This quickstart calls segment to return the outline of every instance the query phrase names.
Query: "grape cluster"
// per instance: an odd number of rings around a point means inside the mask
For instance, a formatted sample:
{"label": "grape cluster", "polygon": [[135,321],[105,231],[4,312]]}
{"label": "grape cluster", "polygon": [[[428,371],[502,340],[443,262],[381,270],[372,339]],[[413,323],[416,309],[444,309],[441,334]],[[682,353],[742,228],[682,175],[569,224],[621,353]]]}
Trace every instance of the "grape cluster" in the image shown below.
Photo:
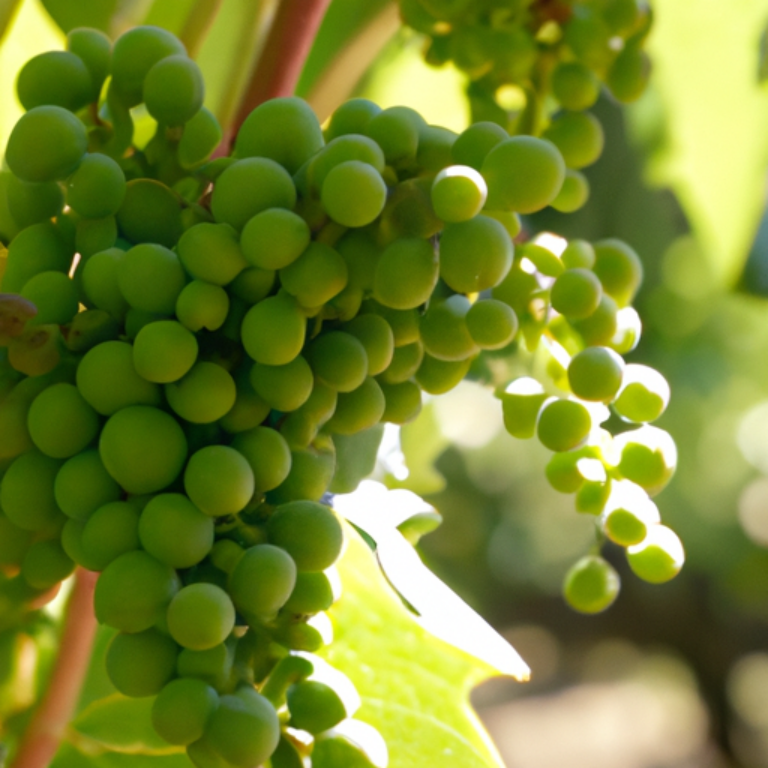
{"label": "grape cluster", "polygon": [[474,121],[498,124],[511,133],[546,137],[560,149],[567,166],[566,181],[552,207],[564,212],[576,211],[589,197],[589,183],[580,170],[596,161],[603,149],[603,132],[599,120],[587,110],[597,102],[603,84],[619,102],[633,102],[643,93],[649,76],[649,61],[643,47],[650,28],[651,14],[644,0],[480,0],[399,0],[402,22],[428,38],[425,59],[436,67],[451,62],[468,77],[467,91]]}
{"label": "grape cluster", "polygon": [[[343,525],[325,501],[326,492],[349,491],[367,471],[354,439],[373,435],[382,423],[406,424],[419,414],[423,393],[440,394],[458,385],[481,355],[502,355],[544,339],[578,350],[567,374],[574,397],[517,396],[514,384],[502,398],[507,427],[519,437],[534,433],[560,456],[604,457],[592,439],[592,411],[580,401],[609,402],[626,419],[643,424],[660,414],[666,399],[657,379],[620,361],[639,333],[629,304],[641,277],[638,258],[616,241],[571,243],[561,257],[537,242],[517,245],[519,216],[554,204],[567,178],[566,162],[554,143],[480,122],[459,135],[428,124],[414,110],[354,99],[336,109],[324,131],[308,104],[295,97],[274,99],[254,109],[238,131],[231,156],[210,159],[222,136],[216,120],[202,105],[204,89],[199,70],[174,35],[156,27],[137,27],[114,41],[89,28],[70,32],[67,51],[42,54],[26,64],[18,79],[18,96],[27,110],[11,132],[0,182],[0,230],[10,241],[0,272],[0,547],[4,591],[29,601],[51,589],[79,566],[100,572],[94,600],[97,619],[118,631],[107,652],[107,673],[125,696],[155,696],[152,719],[160,736],[185,750],[199,767],[297,766],[307,757],[314,768],[375,764],[354,737],[356,700],[351,684],[312,655],[328,640],[322,618],[339,593],[334,565],[343,548]],[[595,511],[616,475],[654,494],[673,470],[666,456],[637,442],[645,427],[613,441],[622,457],[602,482],[579,482],[581,462],[557,471],[558,485],[578,492],[577,507]],[[634,561],[643,576],[662,581],[664,572],[629,512],[604,517],[607,536],[642,549]],[[134,142],[133,122],[144,108],[157,125],[154,136],[142,147]]]}

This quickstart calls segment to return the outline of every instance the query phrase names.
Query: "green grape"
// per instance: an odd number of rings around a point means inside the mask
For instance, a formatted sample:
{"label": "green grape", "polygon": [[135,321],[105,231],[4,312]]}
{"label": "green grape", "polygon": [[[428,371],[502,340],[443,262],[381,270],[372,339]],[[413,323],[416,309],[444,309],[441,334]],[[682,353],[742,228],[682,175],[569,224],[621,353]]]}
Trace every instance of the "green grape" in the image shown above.
{"label": "green grape", "polygon": [[78,56],[86,66],[91,77],[91,89],[88,101],[93,102],[97,101],[104,82],[109,73],[112,43],[108,36],[99,30],[85,27],[70,29],[67,35],[67,49]]}
{"label": "green grape", "polygon": [[307,679],[289,687],[287,693],[287,705],[291,718],[290,722],[293,727],[315,734],[320,733],[333,727],[347,717],[347,712],[343,701],[333,688],[321,682]]}
{"label": "green grape", "polygon": [[291,448],[306,448],[315,438],[320,427],[327,422],[335,410],[338,398],[337,390],[315,381],[312,392],[306,402],[298,409],[287,416],[280,428],[281,433]]}
{"label": "green grape", "polygon": [[193,169],[208,160],[221,141],[223,133],[220,125],[214,114],[204,107],[201,107],[192,118],[187,121],[177,148],[177,159],[182,168],[186,170]]}
{"label": "green grape", "polygon": [[198,563],[209,553],[214,541],[214,528],[213,519],[200,510],[184,494],[172,493],[163,493],[153,497],[141,513],[138,532],[142,547],[159,560],[177,569],[188,568]]}
{"label": "green grape", "polygon": [[178,256],[185,270],[194,278],[221,286],[227,285],[248,265],[239,245],[237,232],[231,227],[225,224],[202,222],[187,229],[181,237],[177,245]]}
{"label": "green grape", "polygon": [[616,314],[616,330],[608,345],[620,354],[626,354],[634,350],[637,346],[640,340],[642,333],[642,323],[638,313],[633,307],[627,306],[619,310]]}
{"label": "green grape", "polygon": [[161,124],[171,126],[181,126],[193,117],[202,106],[204,94],[204,84],[202,74],[196,63],[183,53],[163,58],[152,66],[147,73],[143,85],[143,100],[149,113]]}
{"label": "green grape", "polygon": [[21,574],[27,583],[36,589],[45,590],[50,588],[69,576],[74,570],[75,564],[72,560],[64,551],[58,539],[48,539],[32,543],[24,556],[21,566]]}
{"label": "green grape", "polygon": [[350,134],[364,134],[371,119],[381,112],[381,108],[372,101],[362,98],[352,98],[341,104],[332,114],[326,132],[326,138],[329,143],[334,139],[340,136]]}
{"label": "green grape", "polygon": [[18,119],[11,132],[6,149],[5,158],[9,168],[19,179],[29,182],[47,182],[63,180],[77,168],[87,150],[88,143],[85,125],[72,113],[60,106],[47,105],[33,107]]}
{"label": "green grape", "polygon": [[41,531],[54,524],[61,515],[53,490],[57,474],[61,465],[61,461],[34,450],[21,455],[9,466],[0,482],[0,505],[8,518],[13,524],[26,531]]}
{"label": "green grape", "polygon": [[[133,362],[136,372],[147,381],[158,383],[176,382],[192,370],[198,355],[198,343],[196,337],[180,323],[174,320],[159,320],[144,325],[135,337],[133,349]],[[226,413],[225,409],[220,415]]]}
{"label": "green grape", "polygon": [[390,384],[398,384],[404,382],[413,377],[421,364],[424,354],[424,348],[422,342],[419,341],[409,344],[397,347],[394,350],[391,363],[379,377],[380,382]]}
{"label": "green grape", "polygon": [[332,140],[315,156],[310,160],[307,170],[309,183],[312,189],[320,190],[329,172],[340,164],[349,161],[360,161],[373,167],[380,174],[384,171],[386,163],[383,152],[377,143],[365,135],[354,134],[341,136]]}
{"label": "green grape", "polygon": [[441,231],[443,224],[434,212],[431,200],[431,179],[427,177],[416,177],[401,182],[396,185],[389,196],[379,222],[379,240],[383,245],[400,239],[414,238],[420,240],[432,238]]}
{"label": "green grape", "polygon": [[284,292],[265,299],[249,309],[243,320],[241,329],[242,343],[247,353],[254,361],[269,365],[284,365],[289,363],[299,355],[304,345],[306,330],[306,319],[294,297]]}
{"label": "green grape", "polygon": [[561,255],[561,260],[566,270],[578,268],[583,268],[589,270],[593,268],[596,260],[594,249],[590,243],[584,240],[574,239],[570,241]]}
{"label": "green grape", "polygon": [[48,220],[60,214],[64,203],[64,196],[60,186],[57,182],[29,183],[23,181],[8,173],[6,193],[8,209],[11,216],[20,229]]}
{"label": "green grape", "polygon": [[154,243],[145,243],[132,247],[117,263],[118,284],[121,292],[131,306],[146,312],[166,314],[173,313],[177,299],[186,282],[184,270],[178,256],[173,251]]}
{"label": "green grape", "polygon": [[283,436],[277,431],[267,427],[258,426],[252,429],[238,433],[233,440],[231,446],[244,456],[253,471],[255,490],[260,493],[268,491],[280,485],[286,478],[290,472],[292,460],[291,452]]}
{"label": "green grape", "polygon": [[8,246],[7,259],[1,285],[4,292],[18,293],[30,278],[41,272],[50,271],[69,272],[74,250],[63,238],[53,223],[47,221],[30,226],[18,234]]}
{"label": "green grape", "polygon": [[643,277],[643,270],[642,263],[634,250],[624,242],[616,239],[608,239],[594,243],[596,259],[594,271],[601,282],[605,292],[614,299],[619,307],[624,307],[630,304],[641,284]]}
{"label": "green grape", "polygon": [[124,323],[125,335],[129,340],[135,340],[135,338],[143,327],[155,321],[167,319],[167,315],[147,312],[131,307],[126,314]]}
{"label": "green grape", "polygon": [[315,338],[306,349],[306,357],[315,375],[320,382],[340,392],[350,392],[362,384],[367,375],[368,363],[365,347],[356,337],[343,331],[330,331]]}
{"label": "green grape", "polygon": [[474,123],[462,132],[452,146],[451,152],[454,163],[471,167],[478,171],[480,171],[487,155],[494,147],[503,141],[509,139],[509,135],[505,129],[496,123],[480,121]]}
{"label": "green grape", "polygon": [[454,290],[459,293],[468,293],[479,292],[498,285],[508,273],[512,265],[513,253],[513,245],[504,227],[497,220],[484,216],[477,216],[470,220],[446,225],[440,240],[440,276]]}
{"label": "green grape", "polygon": [[592,69],[602,69],[610,60],[613,54],[611,47],[611,31],[603,19],[592,9],[586,6],[580,6],[565,28],[565,41],[579,60]]}
{"label": "green grape", "polygon": [[419,141],[416,159],[417,166],[430,173],[437,173],[447,166],[452,165],[452,157],[451,152],[452,146],[458,136],[455,132],[441,126],[425,125],[419,131]]}
{"label": "green grape", "polygon": [[[245,303],[244,311],[266,298],[271,293],[275,283],[275,274],[274,270],[255,267],[246,267],[228,286],[230,296]],[[231,313],[228,318],[232,317]]]}
{"label": "green grape", "polygon": [[502,405],[503,418],[506,431],[511,435],[519,439],[527,439],[533,437],[536,432],[536,425],[542,406],[548,397],[540,383],[531,377],[523,377],[512,381],[503,393],[498,395]]}
{"label": "green grape", "polygon": [[554,209],[564,213],[571,213],[583,207],[589,199],[590,191],[590,186],[586,177],[578,171],[568,168],[565,177],[562,188],[551,204]]}
{"label": "green grape", "polygon": [[286,603],[295,587],[297,575],[297,568],[291,556],[282,548],[268,544],[260,544],[246,549],[233,569],[228,579],[228,589],[235,605],[242,613],[266,618],[275,615]]}
{"label": "green grape", "polygon": [[126,191],[126,181],[122,170],[115,160],[106,155],[94,153],[85,156],[76,171],[69,179],[67,185],[67,204],[81,216],[91,218],[101,218],[113,215],[118,211],[124,199]]}
{"label": "green grape", "polygon": [[37,396],[30,407],[28,418],[28,426],[31,438],[38,449],[44,453],[55,458],[67,458],[78,453],[89,445],[96,436],[99,428],[98,418],[94,409],[88,404],[74,385],[64,382],[50,386]]}
{"label": "green grape", "polygon": [[162,619],[169,603],[180,587],[180,582],[175,570],[169,566],[158,561],[146,552],[136,550],[120,555],[107,566],[98,579],[94,595],[94,611],[99,622],[124,632],[137,633],[148,629]]}
{"label": "green grape", "polygon": [[229,539],[219,539],[214,545],[210,553],[209,557],[211,564],[226,574],[230,574],[244,553],[245,549],[233,540]]}
{"label": "green grape", "polygon": [[392,165],[397,163],[415,159],[417,153],[420,131],[425,125],[423,118],[413,109],[406,107],[391,107],[381,111],[371,118],[366,127],[365,134],[374,140],[383,150],[387,164]]}
{"label": "green grape", "polygon": [[233,663],[233,656],[230,644],[220,644],[204,651],[196,651],[182,648],[177,659],[177,674],[181,677],[199,679],[218,690],[224,689],[230,679]]}
{"label": "green grape", "polygon": [[235,144],[235,154],[241,158],[268,158],[280,164],[291,174],[296,173],[303,164],[323,148],[324,140],[318,120],[311,108],[303,99],[292,96],[272,99],[261,104],[248,115],[239,130]]}
{"label": "green grape", "polygon": [[613,481],[609,480],[586,480],[577,491],[574,505],[577,512],[590,515],[597,516],[601,515],[608,501],[611,491]]}
{"label": "green grape", "polygon": [[219,425],[226,431],[234,434],[249,430],[260,425],[266,418],[271,410],[269,405],[254,391],[247,376],[241,376],[236,379],[237,391],[235,403],[228,413],[218,421]]}
{"label": "green grape", "polygon": [[613,404],[613,408],[623,419],[638,423],[655,421],[665,410],[670,398],[670,388],[665,378],[657,371],[647,366],[636,364],[631,364],[626,366],[621,388]]}
{"label": "green grape", "polygon": [[397,383],[388,383],[380,382],[380,386],[385,399],[385,408],[380,421],[403,425],[414,420],[420,412],[422,407],[421,389],[415,382],[408,380]]}
{"label": "green grape", "polygon": [[334,414],[326,424],[326,429],[330,432],[343,435],[352,435],[369,428],[378,423],[382,417],[386,406],[386,402],[381,387],[373,377],[367,377],[360,386],[349,392],[340,392]]}
{"label": "green grape", "polygon": [[616,544],[626,547],[638,544],[644,540],[650,528],[660,523],[660,515],[656,506],[642,489],[628,481],[616,481],[611,484],[611,492],[602,514],[601,523],[602,528],[607,537]]}
{"label": "green grape", "polygon": [[267,500],[272,504],[281,504],[294,501],[307,499],[313,501],[317,501],[325,494],[332,480],[335,469],[335,452],[332,442],[328,440],[329,445],[324,445],[319,449],[313,445],[308,448],[292,450],[290,471],[284,481],[268,494]]}
{"label": "green grape", "polygon": [[96,509],[85,522],[81,533],[80,542],[81,552],[93,570],[102,571],[120,555],[140,549],[139,524],[139,513],[134,504],[123,501],[111,501]]}
{"label": "green grape", "polygon": [[271,366],[255,363],[251,369],[250,381],[257,394],[274,409],[283,412],[294,411],[306,402],[312,392],[314,381],[312,370],[304,357],[300,355],[284,366]]}
{"label": "green grape", "polygon": [[183,201],[179,195],[157,180],[140,178],[127,182],[125,195],[123,202],[116,215],[119,229],[124,239],[132,243],[146,243],[172,248],[177,242],[183,231],[182,214]]}
{"label": "green grape", "polygon": [[586,345],[609,345],[618,330],[618,321],[617,316],[618,310],[616,301],[604,292],[594,313],[585,318],[576,320],[572,323],[574,328],[581,336]]}
{"label": "green grape", "polygon": [[299,615],[311,615],[329,609],[335,600],[333,587],[327,575],[322,572],[305,571],[297,573],[294,587],[288,599],[282,607],[283,612]]}
{"label": "green grape", "polygon": [[515,136],[501,142],[491,149],[483,161],[481,172],[488,186],[487,207],[493,209],[499,208],[522,213],[532,213],[546,207],[558,195],[565,176],[565,163],[557,147],[549,141],[528,136]]}
{"label": "green grape", "polygon": [[282,287],[304,307],[318,307],[329,301],[343,290],[347,283],[348,275],[346,263],[339,253],[329,246],[321,242],[313,242],[291,263],[279,271]]}
{"label": "green grape", "polygon": [[83,531],[85,526],[83,522],[75,519],[68,519],[61,530],[60,539],[62,548],[69,558],[76,564],[81,566],[87,570],[96,570],[95,564],[90,562],[87,556],[83,553],[81,541]]}
{"label": "green grape", "polygon": [[450,361],[440,360],[430,355],[425,353],[421,363],[415,375],[415,379],[423,390],[431,395],[443,394],[454,388],[466,375],[470,367],[472,358],[468,357],[458,361]]}
{"label": "green grape", "polygon": [[479,348],[491,350],[502,349],[512,342],[517,333],[519,325],[517,316],[512,308],[503,302],[496,299],[480,299],[471,305],[465,316],[465,324],[471,338]]}
{"label": "green grape", "polygon": [[133,107],[142,102],[145,78],[156,63],[166,57],[186,54],[183,43],[172,33],[158,27],[148,25],[135,27],[124,33],[115,41],[112,52],[111,67],[112,83],[126,107]]}
{"label": "green grape", "polygon": [[520,233],[522,229],[520,218],[516,213],[509,211],[494,211],[484,210],[484,215],[497,221],[502,224],[510,238],[513,241]]}
{"label": "green grape", "polygon": [[12,338],[8,346],[8,362],[12,368],[19,372],[32,377],[40,376],[54,371],[61,361],[62,339],[60,327],[54,324],[46,324],[38,326],[34,325],[27,328],[17,337]]}
{"label": "green grape", "polygon": [[465,319],[471,305],[465,296],[457,294],[444,299],[430,301],[428,308],[421,319],[420,333],[426,353],[439,360],[456,361],[463,360],[477,352],[478,348],[469,333]]}
{"label": "green grape", "polygon": [[94,254],[86,261],[81,273],[81,284],[83,293],[90,304],[108,313],[118,320],[123,320],[130,306],[121,293],[118,281],[118,266],[126,253],[119,248],[114,247]]}
{"label": "green grape", "polygon": [[568,365],[567,374],[570,387],[573,393],[583,400],[601,402],[608,402],[613,400],[621,387],[624,370],[624,361],[618,354],[609,348],[596,346],[585,349],[574,356]]}
{"label": "green grape", "polygon": [[392,329],[395,348],[420,341],[419,329],[420,313],[416,308],[405,310],[394,309],[380,304],[374,300],[368,300],[362,309],[366,314],[371,313],[380,315],[385,319]]}
{"label": "green grape", "polygon": [[280,726],[277,714],[272,704],[251,687],[237,689],[235,694],[221,696],[219,706],[210,718],[206,730],[205,739],[216,752],[227,761],[238,768],[247,768],[264,763],[276,749],[280,736]]}
{"label": "green grape", "polygon": [[192,332],[196,332],[204,328],[210,331],[214,331],[220,328],[225,322],[229,309],[230,303],[228,294],[221,286],[195,279],[183,288],[176,301],[175,313],[179,321]]}
{"label": "green grape", "polygon": [[366,314],[357,316],[343,326],[344,331],[350,334],[359,340],[365,349],[368,362],[368,376],[375,376],[387,369],[392,360],[394,352],[394,335],[391,327],[382,316],[374,314]]}
{"label": "green grape", "polygon": [[378,302],[388,308],[402,310],[414,309],[425,303],[431,295],[437,281],[439,269],[438,258],[432,243],[427,240],[413,238],[398,239],[384,249],[380,256],[374,273],[373,296]]}
{"label": "green grape", "polygon": [[636,46],[631,44],[625,46],[615,59],[608,72],[606,82],[613,96],[622,103],[630,103],[637,100],[645,91],[650,75],[651,64],[647,54]]}
{"label": "green grape", "polygon": [[553,94],[564,110],[579,111],[587,109],[596,102],[600,92],[600,83],[596,75],[586,66],[579,61],[559,63],[552,75],[551,85]]}
{"label": "green grape", "polygon": [[545,468],[545,473],[547,480],[554,490],[566,494],[578,492],[589,476],[592,482],[596,482],[595,478],[605,479],[606,475],[605,468],[600,458],[600,450],[593,446],[585,446],[585,447],[569,451],[553,453]]}
{"label": "green grape", "polygon": [[585,441],[592,427],[592,420],[589,412],[585,406],[578,402],[570,400],[553,399],[541,409],[536,427],[536,433],[539,440],[545,447],[553,451],[568,451],[578,447]]}
{"label": "green grape", "polygon": [[66,325],[77,314],[79,306],[76,284],[65,274],[54,270],[39,273],[26,282],[20,293],[21,296],[29,300],[38,310],[37,314],[29,322],[29,326],[47,324]]}
{"label": "green grape", "polygon": [[187,494],[196,507],[213,517],[235,514],[241,511],[252,498],[255,488],[254,472],[245,456],[233,447],[221,445],[211,445],[202,448],[191,455],[184,474],[184,487]]}
{"label": "green grape", "polygon": [[649,527],[647,536],[643,541],[627,548],[627,560],[632,571],[644,581],[655,584],[665,583],[678,574],[684,563],[685,555],[681,541],[674,531],[663,525],[653,525]]}
{"label": "green grape", "polygon": [[217,707],[219,698],[216,690],[203,681],[189,678],[181,678],[169,681],[159,693],[152,706],[151,718],[153,726],[159,735],[169,743],[179,745],[187,745],[202,737],[208,720]]}
{"label": "green grape", "polygon": [[569,319],[577,320],[587,318],[594,314],[598,309],[603,293],[600,281],[589,269],[579,267],[567,269],[556,279],[551,289],[551,302],[554,309]]}
{"label": "green grape", "polygon": [[236,400],[236,386],[233,378],[224,368],[212,362],[202,361],[194,364],[190,370],[179,380],[164,386],[167,401],[173,411],[186,421],[198,424],[212,423],[225,415],[233,406]]}
{"label": "green grape", "polygon": [[589,614],[596,614],[606,609],[616,600],[620,587],[619,575],[611,565],[601,557],[594,555],[590,555],[579,560],[566,574],[563,589],[565,599],[572,608],[582,613]]}
{"label": "green grape", "polygon": [[176,642],[183,647],[199,651],[208,650],[222,643],[232,631],[235,621],[235,608],[228,594],[218,586],[206,583],[196,583],[183,587],[175,594],[168,607],[167,618],[168,630]]}
{"label": "green grape", "polygon": [[452,165],[443,169],[436,175],[431,188],[431,197],[433,206],[437,215],[445,222],[462,222],[471,219],[480,212],[487,198],[487,187],[485,181],[478,171],[468,166]]}
{"label": "green grape", "polygon": [[240,237],[240,245],[243,255],[249,264],[264,270],[276,270],[286,267],[297,259],[310,243],[311,233],[308,225],[301,217],[289,210],[281,208],[269,208],[258,213],[246,222]]}
{"label": "green grape", "polygon": [[543,138],[552,142],[559,150],[568,168],[579,169],[592,164],[598,159],[602,152],[604,144],[604,134],[601,124],[592,114],[584,112],[565,112],[556,117],[544,133]]}
{"label": "green grape", "polygon": [[173,417],[158,409],[143,405],[131,405],[111,415],[102,429],[99,446],[101,458],[108,472],[127,492],[137,494],[152,493],[163,489],[179,476],[187,456],[187,443],[183,431]]}
{"label": "green grape", "polygon": [[60,509],[71,518],[84,522],[96,509],[109,502],[116,501],[120,498],[121,488],[107,472],[96,449],[88,449],[69,458],[60,468],[55,478],[54,491],[55,500]]}
{"label": "green grape", "polygon": [[374,221],[383,210],[387,195],[387,187],[379,171],[369,164],[356,160],[349,160],[336,165],[327,174],[322,184],[321,198],[323,206],[331,219],[346,227],[362,227]]}
{"label": "green grape", "polygon": [[33,539],[32,532],[24,530],[16,525],[0,512],[0,566],[20,566],[23,559]]}
{"label": "green grape", "polygon": [[336,249],[344,259],[347,264],[348,272],[348,286],[358,287],[365,292],[370,292],[373,286],[374,275],[380,251],[373,232],[369,227],[369,229],[348,231],[336,244]]}
{"label": "green grape", "polygon": [[133,405],[159,405],[161,396],[158,385],[148,381],[137,373],[133,361],[133,347],[124,341],[106,341],[94,347],[83,356],[77,369],[76,378],[77,387],[84,399],[100,414],[109,416],[121,409]]}
{"label": "green grape", "polygon": [[299,571],[322,571],[334,563],[340,554],[343,541],[343,530],[337,517],[331,509],[314,501],[291,501],[278,507],[267,523],[267,531],[271,542],[287,551],[294,560]]}
{"label": "green grape", "polygon": [[273,768],[303,768],[304,764],[295,744],[291,741],[283,736],[281,736],[278,746],[270,759]]}
{"label": "green grape", "polygon": [[121,329],[119,322],[105,311],[97,309],[88,309],[77,314],[70,324],[65,341],[67,347],[70,351],[83,354],[97,345],[110,340],[115,340],[120,333]]}
{"label": "green grape", "polygon": [[135,634],[120,633],[115,636],[108,647],[106,657],[106,669],[108,677],[117,690],[124,695],[134,697],[152,696],[160,692],[173,677],[178,649],[175,643],[165,635],[152,628]]}
{"label": "green grape", "polygon": [[116,244],[118,237],[117,223],[114,216],[108,216],[100,219],[82,219],[77,222],[76,229],[75,244],[78,254],[79,252],[84,260],[97,253],[112,248]]}
{"label": "green grape", "polygon": [[636,430],[622,433],[615,438],[614,445],[620,457],[618,468],[622,476],[643,488],[649,495],[654,496],[666,486],[675,472],[677,461],[677,451],[673,440],[666,432],[651,426],[645,425]]}

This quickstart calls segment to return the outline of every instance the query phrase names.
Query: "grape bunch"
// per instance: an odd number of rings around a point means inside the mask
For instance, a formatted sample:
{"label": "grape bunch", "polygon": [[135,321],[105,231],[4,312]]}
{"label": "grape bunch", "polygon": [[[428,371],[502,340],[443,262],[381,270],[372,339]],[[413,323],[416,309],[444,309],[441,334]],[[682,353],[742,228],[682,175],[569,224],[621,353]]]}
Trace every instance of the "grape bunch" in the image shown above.
{"label": "grape bunch", "polygon": [[[29,606],[79,567],[99,572],[94,605],[98,620],[117,631],[106,656],[107,672],[125,696],[153,697],[155,730],[201,768],[311,765],[315,768],[380,764],[353,715],[359,703],[351,682],[315,655],[329,638],[326,612],[340,594],[335,564],[344,546],[344,529],[326,494],[352,490],[373,464],[359,458],[384,423],[406,424],[420,413],[423,392],[436,395],[454,388],[486,356],[507,355],[545,343],[574,353],[567,377],[550,376],[573,395],[548,398],[511,389],[501,396],[507,428],[521,438],[533,435],[574,464],[557,471],[556,488],[577,491],[577,508],[597,513],[601,496],[627,482],[654,494],[672,471],[657,452],[642,447],[643,427],[613,440],[622,460],[613,464],[589,402],[609,402],[624,419],[643,424],[660,414],[658,379],[620,361],[640,334],[629,304],[640,280],[639,259],[625,244],[572,242],[561,256],[538,242],[516,244],[522,215],[555,204],[567,178],[566,162],[555,143],[480,122],[458,135],[427,123],[416,111],[353,98],[335,110],[324,130],[306,102],[292,96],[270,100],[253,110],[238,131],[231,155],[211,159],[223,133],[205,106],[202,75],[177,38],[159,27],[134,27],[113,42],[95,29],[72,30],[66,50],[41,54],[28,62],[18,76],[18,97],[27,110],[10,133],[0,180],[0,231],[10,242],[0,267],[0,554],[3,597]],[[629,541],[641,523],[629,512],[605,520],[607,536],[643,551],[634,560],[641,575],[660,581],[666,573],[643,536]],[[604,462],[606,478],[577,485],[582,456]],[[152,138],[140,144],[134,120],[155,125]]]}
{"label": "grape bunch", "polygon": [[604,85],[619,102],[633,102],[644,92],[651,68],[643,45],[650,29],[651,13],[644,0],[454,0],[399,0],[402,22],[427,37],[425,60],[436,67],[450,62],[468,78],[467,92],[473,120],[495,123],[512,133],[546,137],[560,149],[567,166],[566,180],[558,200],[552,206],[563,212],[574,212],[588,200],[589,182],[580,170],[594,163],[602,153],[604,138],[600,121],[588,111],[596,102]]}

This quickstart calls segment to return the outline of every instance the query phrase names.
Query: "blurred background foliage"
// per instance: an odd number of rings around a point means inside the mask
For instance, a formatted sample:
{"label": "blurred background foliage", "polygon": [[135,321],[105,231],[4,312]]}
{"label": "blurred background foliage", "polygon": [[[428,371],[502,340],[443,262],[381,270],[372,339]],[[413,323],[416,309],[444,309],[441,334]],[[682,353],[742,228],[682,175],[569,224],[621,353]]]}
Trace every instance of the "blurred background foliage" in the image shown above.
{"label": "blurred background foliage", "polygon": [[[595,110],[606,130],[606,150],[586,172],[593,192],[589,205],[574,215],[545,211],[525,220],[527,231],[551,230],[567,237],[626,239],[643,257],[647,277],[637,305],[644,322],[643,340],[628,360],[653,365],[668,378],[674,396],[659,424],[674,436],[681,454],[676,478],[657,500],[665,521],[682,536],[688,561],[681,575],[663,587],[644,584],[632,576],[618,548],[606,550],[624,581],[618,602],[604,614],[589,618],[570,612],[558,594],[564,573],[593,541],[592,521],[572,511],[572,501],[549,488],[542,472],[549,453],[535,442],[518,442],[504,433],[498,403],[490,392],[470,382],[433,401],[401,437],[409,474],[400,483],[424,495],[442,514],[445,524],[422,540],[421,552],[432,569],[497,627],[532,666],[533,681],[525,686],[499,679],[476,691],[475,702],[511,768],[760,768],[768,765],[768,239],[768,216],[762,224],[768,154],[768,100],[762,39],[768,18],[767,0],[651,0],[656,20],[649,46],[655,67],[649,91],[631,108],[620,108],[605,96]],[[0,0],[0,142],[21,112],[13,91],[15,73],[30,55],[62,45],[62,30],[87,23],[115,34],[136,23],[157,23],[181,35],[197,52],[208,83],[207,105],[225,121],[231,116],[259,49],[257,21],[275,11],[269,0]],[[405,104],[417,108],[431,122],[460,130],[469,120],[461,76],[452,68],[431,69],[422,62],[419,36],[399,29],[396,8],[390,0],[333,0],[298,88],[323,118],[348,95],[364,95],[386,106]],[[206,39],[197,34],[207,15],[219,11]],[[21,696],[18,678],[2,677]]]}

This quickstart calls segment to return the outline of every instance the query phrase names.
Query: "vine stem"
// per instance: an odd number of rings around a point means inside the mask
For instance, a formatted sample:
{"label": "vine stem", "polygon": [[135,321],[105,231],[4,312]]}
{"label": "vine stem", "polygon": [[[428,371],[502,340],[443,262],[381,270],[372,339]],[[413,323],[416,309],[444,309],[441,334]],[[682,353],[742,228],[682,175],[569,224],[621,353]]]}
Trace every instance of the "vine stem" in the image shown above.
{"label": "vine stem", "polygon": [[98,574],[78,567],[74,577],[74,584],[67,604],[58,653],[47,689],[22,738],[11,768],[46,768],[54,757],[66,728],[73,714],[88,667],[97,626],[93,608],[93,594]]}
{"label": "vine stem", "polygon": [[278,9],[257,64],[252,74],[231,131],[232,138],[253,109],[268,99],[292,95],[313,42],[331,0],[283,0]]}

